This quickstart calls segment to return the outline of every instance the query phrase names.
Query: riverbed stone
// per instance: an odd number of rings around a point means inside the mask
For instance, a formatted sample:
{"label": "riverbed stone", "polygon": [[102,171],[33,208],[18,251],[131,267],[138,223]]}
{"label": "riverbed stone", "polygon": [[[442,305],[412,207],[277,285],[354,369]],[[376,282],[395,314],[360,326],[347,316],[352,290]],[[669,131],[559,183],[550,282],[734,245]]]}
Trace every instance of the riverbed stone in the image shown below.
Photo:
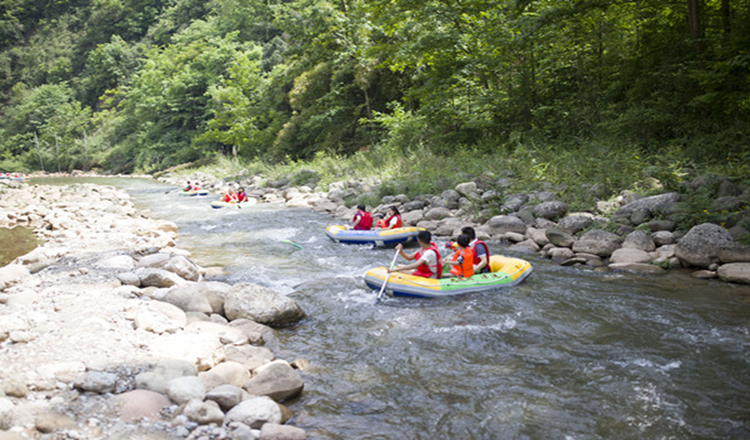
{"label": "riverbed stone", "polygon": [[551,243],[558,247],[570,247],[574,244],[575,240],[571,235],[567,233],[556,227],[552,227],[545,230],[545,234],[550,243]]}
{"label": "riverbed stone", "polygon": [[583,230],[592,226],[594,222],[592,216],[580,215],[568,215],[560,220],[557,225],[559,229],[569,234],[574,235]]}
{"label": "riverbed stone", "polygon": [[219,364],[207,371],[199,373],[199,376],[205,385],[206,389],[210,390],[222,385],[234,385],[239,387],[246,383],[250,378],[250,372],[243,364],[232,361],[226,361]]}
{"label": "riverbed stone", "polygon": [[434,221],[441,220],[448,217],[452,216],[451,210],[446,207],[436,207],[428,210],[424,215],[425,219]]}
{"label": "riverbed stone", "polygon": [[165,302],[153,300],[145,303],[140,306],[134,322],[136,328],[159,334],[166,333],[173,333],[180,329],[184,328],[187,323],[187,318],[184,311],[173,305]]}
{"label": "riverbed stone", "polygon": [[180,255],[174,255],[166,262],[163,268],[178,275],[181,279],[192,281],[197,281],[201,278],[200,271],[197,265],[184,256]]}
{"label": "riverbed stone", "polygon": [[718,251],[719,260],[723,263],[750,262],[750,246],[737,243],[733,243],[727,245],[721,246]]}
{"label": "riverbed stone", "polygon": [[74,385],[78,390],[92,392],[100,394],[114,392],[118,377],[114,374],[100,371],[88,371],[75,381]]}
{"label": "riverbed stone", "polygon": [[675,252],[675,256],[689,265],[700,267],[707,267],[711,264],[719,261],[718,251],[722,246],[732,244],[733,239],[729,233],[723,227],[709,223],[705,223],[692,228],[685,236],[678,240]]}
{"label": "riverbed stone", "polygon": [[676,229],[676,222],[669,220],[653,220],[649,222],[648,221],[647,225],[650,231],[655,232],[663,231],[667,231],[671,232]]}
{"label": "riverbed stone", "polygon": [[615,270],[620,270],[637,274],[650,274],[657,275],[666,273],[666,271],[660,267],[649,264],[639,263],[624,262],[620,263],[609,264],[609,268]]}
{"label": "riverbed stone", "polygon": [[286,361],[280,360],[276,360],[258,367],[255,371],[252,378],[243,385],[243,389],[252,395],[267,396],[277,401],[282,401],[297,395],[303,390],[304,382],[300,376]]}
{"label": "riverbed stone", "polygon": [[488,224],[491,232],[494,235],[501,235],[509,232],[513,232],[523,234],[526,232],[526,224],[518,217],[511,215],[498,215],[490,219]]}
{"label": "riverbed stone", "polygon": [[119,417],[126,422],[133,422],[142,418],[147,418],[151,420],[161,420],[160,411],[170,406],[171,402],[166,396],[149,390],[134,390],[111,397],[113,401],[119,406]]}
{"label": "riverbed stone", "polygon": [[265,396],[256,396],[243,401],[234,407],[225,414],[224,426],[227,426],[234,422],[241,423],[255,429],[261,428],[264,423],[280,423],[282,418],[281,410],[275,401]]}
{"label": "riverbed stone", "polygon": [[649,253],[643,250],[634,248],[627,248],[623,247],[614,251],[610,257],[610,263],[646,263],[651,261],[651,257]]}
{"label": "riverbed stone", "polygon": [[415,201],[410,201],[403,204],[401,210],[399,210],[403,213],[401,214],[406,213],[413,211],[421,211],[426,205],[425,201],[419,200],[413,200]]}
{"label": "riverbed stone", "polygon": [[720,266],[717,272],[720,279],[724,281],[745,284],[750,284],[750,263],[742,262],[737,263],[731,263]]}
{"label": "riverbed stone", "polygon": [[139,277],[141,287],[152,287],[165,288],[184,284],[186,281],[176,274],[172,272],[163,269],[145,268],[138,268],[135,272]]}
{"label": "riverbed stone", "polygon": [[261,366],[274,360],[275,356],[271,350],[265,347],[259,347],[251,345],[244,345],[240,346],[230,346],[226,347],[226,361],[236,362],[244,366],[247,370],[252,371]]}
{"label": "riverbed stone", "polygon": [[661,246],[674,244],[675,242],[674,234],[672,232],[664,230],[660,230],[662,231],[657,231],[651,234],[651,238],[654,243],[657,247]]}
{"label": "riverbed stone", "polygon": [[594,254],[588,253],[580,252],[575,254],[575,258],[582,258],[586,260],[586,265],[594,267],[600,267],[605,265],[603,259],[599,256]]}
{"label": "riverbed stone", "polygon": [[516,212],[519,210],[528,202],[529,198],[528,194],[522,193],[518,193],[514,194],[511,194],[506,197],[504,202],[501,208],[501,212],[507,213],[511,213]]}
{"label": "riverbed stone", "polygon": [[649,252],[656,250],[656,245],[649,235],[644,232],[636,230],[627,235],[622,245],[623,248],[637,249],[642,251]]}
{"label": "riverbed stone", "polygon": [[217,403],[223,411],[228,411],[237,405],[243,400],[245,393],[239,386],[231,385],[225,384],[227,385],[221,385],[208,391],[206,394],[206,400],[211,400]]}
{"label": "riverbed stone", "polygon": [[166,390],[167,394],[172,401],[180,405],[186,403],[192,399],[198,399],[203,400],[206,393],[206,387],[202,379],[196,376],[185,376],[170,380],[166,385]]}
{"label": "riverbed stone", "polygon": [[259,440],[306,440],[307,438],[306,432],[302,429],[297,427],[279,424],[277,423],[266,423],[261,427]]}
{"label": "riverbed stone", "polygon": [[98,268],[109,269],[114,269],[130,271],[135,267],[135,262],[131,256],[125,255],[117,255],[104,258],[94,263],[94,266]]}
{"label": "riverbed stone", "polygon": [[572,248],[574,252],[592,253],[601,257],[608,257],[617,249],[621,247],[621,240],[617,235],[603,230],[594,229],[585,233],[573,244]]}
{"label": "riverbed stone", "polygon": [[288,325],[303,319],[305,315],[303,311],[293,299],[260,285],[248,283],[240,283],[234,285],[227,295],[224,307],[228,319],[232,320],[244,318],[263,324],[279,326]]}
{"label": "riverbed stone", "polygon": [[555,220],[561,217],[566,213],[568,209],[568,205],[566,203],[559,201],[546,201],[534,207],[533,214],[537,217],[544,218],[550,220]]}
{"label": "riverbed stone", "polygon": [[634,212],[640,209],[645,209],[651,214],[658,212],[666,207],[679,201],[679,197],[678,193],[673,192],[642,198],[628,203],[621,207],[614,213],[614,217],[626,218],[630,218]]}
{"label": "riverbed stone", "polygon": [[471,196],[477,193],[477,184],[471,180],[470,182],[466,182],[460,183],[455,187],[455,191],[460,194],[467,197],[471,198]]}
{"label": "riverbed stone", "polygon": [[173,286],[166,294],[163,298],[164,301],[174,305],[186,312],[197,312],[210,314],[214,311],[206,296],[199,290],[194,287],[194,284],[184,284],[186,285]]}
{"label": "riverbed stone", "polygon": [[16,284],[30,275],[30,271],[26,266],[17,264],[11,264],[0,268],[0,292],[11,286]]}
{"label": "riverbed stone", "polygon": [[560,264],[574,257],[574,252],[570,248],[564,247],[556,247],[549,250],[548,253],[554,263]]}
{"label": "riverbed stone", "polygon": [[405,225],[409,225],[413,226],[418,224],[419,222],[423,220],[424,216],[424,212],[420,209],[419,210],[415,210],[404,213],[401,215],[403,224]]}
{"label": "riverbed stone", "polygon": [[716,271],[708,270],[702,269],[704,270],[700,270],[692,272],[691,275],[693,278],[702,279],[713,279],[718,278],[718,275]]}
{"label": "riverbed stone", "polygon": [[546,230],[533,227],[528,227],[526,231],[526,236],[531,239],[535,241],[538,245],[543,247],[550,243],[550,242],[546,235]]}
{"label": "riverbed stone", "polygon": [[634,210],[631,214],[629,218],[631,224],[637,226],[642,224],[646,222],[652,216],[652,212],[646,208],[639,208]]}
{"label": "riverbed stone", "polygon": [[222,425],[224,421],[224,413],[216,402],[209,400],[204,401],[195,397],[186,403],[182,413],[185,416],[191,421],[203,425],[214,424],[218,426]]}
{"label": "riverbed stone", "polygon": [[136,388],[148,390],[165,395],[167,391],[166,384],[173,379],[187,376],[196,376],[198,373],[196,366],[191,362],[185,360],[167,359],[163,359],[154,366],[153,370],[144,372],[136,375],[135,380]]}

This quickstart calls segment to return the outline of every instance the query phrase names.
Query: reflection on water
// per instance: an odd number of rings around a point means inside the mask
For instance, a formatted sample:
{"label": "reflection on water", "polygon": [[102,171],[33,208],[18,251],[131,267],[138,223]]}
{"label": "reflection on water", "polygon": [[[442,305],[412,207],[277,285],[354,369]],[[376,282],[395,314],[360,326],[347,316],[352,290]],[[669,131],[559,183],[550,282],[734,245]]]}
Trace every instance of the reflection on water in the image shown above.
{"label": "reflection on water", "polygon": [[18,257],[24,255],[38,247],[39,241],[33,231],[27,228],[17,226],[13,228],[0,228],[0,267],[7,265],[13,260]]}
{"label": "reflection on water", "polygon": [[[376,304],[376,293],[366,288],[361,277],[367,268],[390,263],[393,250],[338,245],[325,238],[323,229],[336,220],[307,210],[289,210],[279,206],[259,205],[238,211],[212,210],[207,203],[219,195],[198,199],[165,194],[169,188],[149,181],[121,179],[109,183],[127,188],[140,208],[151,210],[153,216],[173,220],[180,226],[179,241],[201,265],[223,264],[228,270],[227,282],[257,282],[293,296],[309,316],[293,328],[282,330],[272,349],[284,359],[306,358],[312,363],[302,396],[290,404],[295,414],[292,423],[308,430],[311,439],[531,439],[750,438],[750,303],[750,286],[695,280],[679,272],[657,277],[643,277],[554,266],[549,261],[527,256],[536,268],[530,278],[519,286],[449,299],[387,299]],[[297,249],[282,240],[300,243],[304,249]],[[503,251],[495,242],[490,250]]]}

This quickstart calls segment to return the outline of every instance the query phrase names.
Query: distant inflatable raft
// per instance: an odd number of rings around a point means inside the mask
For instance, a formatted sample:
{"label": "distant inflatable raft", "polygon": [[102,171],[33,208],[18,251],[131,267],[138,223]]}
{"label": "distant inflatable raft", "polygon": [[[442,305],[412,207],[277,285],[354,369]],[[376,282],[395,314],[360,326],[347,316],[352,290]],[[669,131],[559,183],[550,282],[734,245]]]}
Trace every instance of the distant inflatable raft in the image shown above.
{"label": "distant inflatable raft", "polygon": [[384,230],[354,230],[342,225],[333,225],[326,228],[326,235],[332,240],[338,243],[351,244],[369,244],[379,246],[385,246],[408,242],[415,240],[418,233],[425,229],[414,227],[406,227]]}
{"label": "distant inflatable raft", "polygon": [[251,206],[256,204],[257,200],[253,198],[249,198],[244,202],[239,203],[233,202],[215,201],[211,202],[212,208],[217,209],[227,208],[234,209],[240,209],[245,206]]}
{"label": "distant inflatable raft", "polygon": [[[532,273],[532,267],[530,263],[521,259],[496,255],[492,255],[490,261],[491,273],[478,274],[465,279],[453,277],[438,280],[419,277],[404,273],[397,272],[391,273],[384,292],[393,296],[433,298],[445,297],[485,291],[502,287],[508,287],[517,285],[527,278]],[[371,289],[380,290],[387,275],[386,267],[378,267],[365,272],[365,282]]]}
{"label": "distant inflatable raft", "polygon": [[192,191],[194,190],[188,191],[183,190],[179,192],[178,191],[178,195],[183,196],[204,196],[208,195],[208,190],[202,190]]}

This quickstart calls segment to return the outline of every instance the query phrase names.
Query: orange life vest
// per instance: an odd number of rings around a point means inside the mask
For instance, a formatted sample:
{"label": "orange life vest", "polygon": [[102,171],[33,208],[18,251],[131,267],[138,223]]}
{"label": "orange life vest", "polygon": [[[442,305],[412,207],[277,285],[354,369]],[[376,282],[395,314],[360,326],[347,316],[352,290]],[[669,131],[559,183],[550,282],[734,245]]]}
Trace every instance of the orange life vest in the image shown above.
{"label": "orange life vest", "polygon": [[470,247],[456,252],[453,257],[453,261],[460,263],[454,266],[449,272],[459,277],[466,278],[473,276],[474,272],[473,265],[474,267],[474,252]]}
{"label": "orange life vest", "polygon": [[377,221],[376,228],[377,228],[381,229],[386,227],[387,225],[387,223],[382,219],[381,219]]}

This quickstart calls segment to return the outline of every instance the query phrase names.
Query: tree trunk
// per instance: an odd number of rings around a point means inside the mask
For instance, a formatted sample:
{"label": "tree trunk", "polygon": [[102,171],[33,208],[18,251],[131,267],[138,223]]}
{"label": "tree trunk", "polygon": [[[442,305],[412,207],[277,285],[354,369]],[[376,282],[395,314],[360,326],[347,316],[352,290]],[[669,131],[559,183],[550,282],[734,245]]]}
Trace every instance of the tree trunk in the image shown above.
{"label": "tree trunk", "polygon": [[700,0],[687,0],[688,20],[690,36],[697,54],[701,54],[703,51],[702,43],[703,35],[700,18]]}

